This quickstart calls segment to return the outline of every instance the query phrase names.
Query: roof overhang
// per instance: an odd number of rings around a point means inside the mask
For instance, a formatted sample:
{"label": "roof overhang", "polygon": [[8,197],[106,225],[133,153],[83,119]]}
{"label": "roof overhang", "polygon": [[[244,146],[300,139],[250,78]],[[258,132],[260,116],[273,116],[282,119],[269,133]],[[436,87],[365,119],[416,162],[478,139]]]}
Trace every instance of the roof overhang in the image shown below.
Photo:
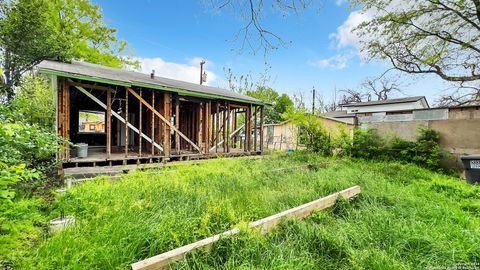
{"label": "roof overhang", "polygon": [[[41,74],[52,75],[67,78],[100,83],[117,86],[130,87],[139,87],[159,90],[173,92],[180,94],[180,95],[208,99],[216,99],[233,101],[243,103],[258,105],[271,105],[260,100],[245,96],[245,99],[240,97],[234,97],[223,95],[207,93],[174,87],[158,84],[160,83],[153,83],[141,82],[133,80],[116,80],[99,76],[95,76],[69,72],[53,69],[47,67],[37,66],[36,68]],[[221,89],[221,90],[228,91],[228,90]]]}

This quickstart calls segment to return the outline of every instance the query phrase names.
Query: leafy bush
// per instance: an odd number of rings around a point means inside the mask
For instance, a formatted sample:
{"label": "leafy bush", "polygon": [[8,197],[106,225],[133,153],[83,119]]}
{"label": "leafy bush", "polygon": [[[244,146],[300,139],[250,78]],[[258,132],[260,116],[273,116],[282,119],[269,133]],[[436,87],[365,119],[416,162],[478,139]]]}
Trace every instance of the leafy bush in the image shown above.
{"label": "leafy bush", "polygon": [[11,199],[14,193],[11,189],[12,184],[16,184],[18,188],[31,191],[45,184],[48,179],[42,176],[45,174],[50,175],[56,166],[54,155],[59,149],[58,139],[56,135],[45,131],[35,125],[25,124],[21,122],[1,122],[0,126],[0,188],[1,198]]}
{"label": "leafy bush", "polygon": [[383,157],[385,153],[384,148],[384,142],[380,136],[372,129],[368,129],[354,128],[354,135],[352,143],[350,152],[353,157],[363,158],[368,159],[379,158]]}
{"label": "leafy bush", "polygon": [[290,117],[296,124],[299,130],[297,135],[300,143],[305,145],[307,150],[313,152],[328,156],[333,154],[334,147],[334,143],[328,132],[326,130],[322,125],[320,120],[316,116],[310,115],[303,113],[294,113]]}
{"label": "leafy bush", "polygon": [[420,134],[416,141],[407,141],[400,138],[396,137],[389,141],[382,139],[374,129],[364,129],[356,128],[354,134],[354,138],[350,149],[347,145],[348,152],[352,157],[383,160],[396,160],[413,163],[432,170],[442,170],[442,163],[447,154],[443,152],[439,144],[440,137],[438,133],[432,129],[422,128],[419,129]]}

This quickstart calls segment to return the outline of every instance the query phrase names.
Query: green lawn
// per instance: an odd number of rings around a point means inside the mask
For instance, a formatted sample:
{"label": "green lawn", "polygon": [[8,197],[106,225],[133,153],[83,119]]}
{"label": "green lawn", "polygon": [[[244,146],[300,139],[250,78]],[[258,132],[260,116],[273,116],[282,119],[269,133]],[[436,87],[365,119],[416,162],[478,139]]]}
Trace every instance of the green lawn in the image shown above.
{"label": "green lawn", "polygon": [[[235,226],[273,214],[357,184],[362,187],[362,194],[352,201],[342,201],[331,209],[317,213],[303,221],[289,221],[268,235],[262,236],[252,230],[222,241],[208,254],[199,253],[191,254],[186,261],[176,264],[174,268],[313,269],[424,269],[429,266],[449,266],[459,263],[480,262],[480,187],[475,187],[451,177],[430,172],[412,165],[354,160],[336,160],[301,153],[288,156],[259,159],[222,159],[206,161],[196,165],[181,165],[163,170],[132,173],[115,182],[105,178],[80,184],[62,195],[50,206],[40,199],[31,198],[19,200],[12,206],[1,209],[0,259],[3,265],[21,269],[128,269],[131,263],[221,232]],[[74,215],[77,220],[76,227],[55,235],[47,235],[43,226],[50,219],[58,216],[62,208],[67,215]],[[294,167],[304,164],[314,164],[311,168],[271,171],[280,168]]]}

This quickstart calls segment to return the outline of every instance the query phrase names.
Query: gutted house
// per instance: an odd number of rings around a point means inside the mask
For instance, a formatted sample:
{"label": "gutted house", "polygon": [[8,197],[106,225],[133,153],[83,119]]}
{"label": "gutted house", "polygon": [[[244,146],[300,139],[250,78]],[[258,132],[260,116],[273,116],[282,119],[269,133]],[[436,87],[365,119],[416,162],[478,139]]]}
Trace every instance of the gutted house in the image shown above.
{"label": "gutted house", "polygon": [[58,134],[69,141],[58,155],[64,166],[132,164],[147,163],[177,159],[185,159],[223,155],[227,156],[261,154],[263,147],[263,133],[255,131],[263,129],[263,103],[259,100],[223,89],[201,85],[134,72],[81,62],[65,63],[53,61],[44,61],[36,67],[40,73],[52,76],[53,87],[56,92],[56,106],[57,114],[56,125]]}

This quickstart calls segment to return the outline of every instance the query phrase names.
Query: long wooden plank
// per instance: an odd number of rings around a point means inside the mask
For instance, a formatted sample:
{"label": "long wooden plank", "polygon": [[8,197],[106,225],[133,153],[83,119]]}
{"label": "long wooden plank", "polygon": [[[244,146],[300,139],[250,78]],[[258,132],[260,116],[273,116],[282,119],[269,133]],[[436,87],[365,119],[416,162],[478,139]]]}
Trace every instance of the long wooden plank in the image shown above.
{"label": "long wooden plank", "polygon": [[[354,197],[361,192],[360,186],[354,186],[352,187],[330,195],[302,205],[250,223],[249,226],[260,230],[263,234],[267,233],[276,227],[278,224],[287,219],[303,219],[313,212],[325,209],[334,205],[338,197],[342,197],[346,199]],[[164,269],[174,262],[184,259],[187,253],[197,250],[207,250],[212,247],[213,244],[222,238],[237,234],[241,231],[238,227],[233,229],[213,236],[169,251],[158,255],[135,263],[131,265],[133,270],[151,270]]]}
{"label": "long wooden plank", "polygon": [[[87,96],[95,102],[104,109],[106,110],[107,109],[107,105],[105,104],[89,92],[83,88],[78,86],[75,86],[76,88]],[[113,110],[111,112],[114,117],[124,124],[126,123],[124,118],[118,114],[118,113]],[[134,126],[132,124],[128,123],[129,128],[138,134],[140,134],[139,130]],[[141,136],[149,142],[152,143],[152,139],[147,136],[146,134],[142,133]],[[160,150],[161,151],[163,151],[163,147],[155,142],[153,142],[156,148]]]}
{"label": "long wooden plank", "polygon": [[177,129],[168,121],[162,115],[143,99],[134,91],[130,88],[127,87],[128,91],[131,93],[149,109],[155,114],[166,124],[175,132],[176,132],[184,139],[189,143],[197,150],[201,153],[201,149],[187,137]]}

